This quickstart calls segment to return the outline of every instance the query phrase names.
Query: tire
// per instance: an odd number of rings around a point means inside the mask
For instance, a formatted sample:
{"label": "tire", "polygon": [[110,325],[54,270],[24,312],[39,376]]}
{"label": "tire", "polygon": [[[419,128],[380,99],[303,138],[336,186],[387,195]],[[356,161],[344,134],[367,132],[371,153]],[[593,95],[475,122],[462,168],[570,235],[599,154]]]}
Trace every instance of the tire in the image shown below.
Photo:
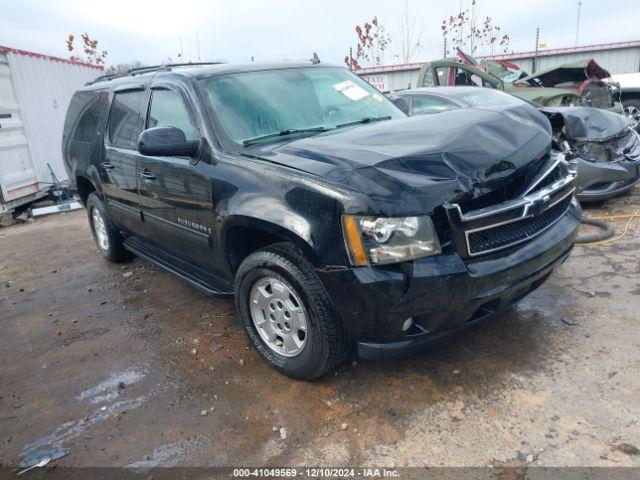
{"label": "tire", "polygon": [[[99,251],[106,260],[115,263],[122,263],[130,260],[131,256],[129,252],[124,248],[122,236],[111,220],[101,200],[95,193],[90,193],[86,203],[86,208],[90,226],[93,236]],[[100,218],[102,221],[102,226],[100,223]]]}
{"label": "tire", "polygon": [[[328,295],[307,259],[292,244],[280,243],[255,252],[244,260],[237,271],[235,283],[235,306],[251,342],[266,361],[286,376],[301,380],[312,380],[321,376],[334,368],[344,360],[349,353],[351,345],[341,320],[335,312]],[[268,343],[269,330],[280,336]],[[259,328],[253,317],[263,322]],[[276,315],[275,320],[270,320],[267,315],[272,318],[272,313]],[[287,345],[293,345],[292,349],[287,350]],[[304,320],[305,330],[300,327]],[[290,326],[287,319],[293,319]],[[289,301],[282,300],[284,295]]]}
{"label": "tire", "polygon": [[629,100],[622,100],[623,108],[626,116],[630,118],[633,123],[633,128],[640,131],[640,99],[631,99]]}

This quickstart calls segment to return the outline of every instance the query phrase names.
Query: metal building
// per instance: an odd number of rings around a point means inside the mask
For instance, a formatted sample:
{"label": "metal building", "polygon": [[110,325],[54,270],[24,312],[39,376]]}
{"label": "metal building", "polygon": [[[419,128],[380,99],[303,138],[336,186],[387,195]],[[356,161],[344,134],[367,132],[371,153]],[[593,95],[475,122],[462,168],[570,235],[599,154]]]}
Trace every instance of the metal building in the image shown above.
{"label": "metal building", "polygon": [[[633,73],[640,72],[640,40],[569,48],[549,49],[538,50],[537,55],[537,71],[559,66],[563,64],[582,60],[593,59],[612,74]],[[524,52],[489,56],[481,58],[496,60],[505,60],[517,65],[527,72],[533,73],[533,63],[537,52]]]}
{"label": "metal building", "polygon": [[[640,72],[640,40],[569,48],[538,50],[537,55],[537,71],[575,61],[593,58],[600,65],[609,71],[612,75],[624,73],[631,73]],[[423,62],[402,65],[393,65],[370,67],[359,70],[355,72],[383,92],[417,87],[418,74]],[[486,59],[505,60],[517,65],[528,73],[533,73],[533,61],[536,56],[536,52],[522,52],[482,57]]]}
{"label": "metal building", "polygon": [[62,134],[66,112],[73,93],[87,82],[102,74],[102,67],[0,46],[0,215],[10,212],[16,207],[29,202],[43,195],[50,185],[52,179],[47,163],[51,167],[60,181],[66,179],[61,150]]}

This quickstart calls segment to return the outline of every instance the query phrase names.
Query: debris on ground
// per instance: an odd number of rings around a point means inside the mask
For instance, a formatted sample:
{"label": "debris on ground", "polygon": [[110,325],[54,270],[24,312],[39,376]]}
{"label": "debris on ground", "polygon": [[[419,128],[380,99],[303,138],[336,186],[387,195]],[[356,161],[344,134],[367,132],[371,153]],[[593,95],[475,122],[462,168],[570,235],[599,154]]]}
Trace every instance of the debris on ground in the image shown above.
{"label": "debris on ground", "polygon": [[127,271],[122,274],[122,276],[126,279],[131,278],[129,277],[133,276],[133,272],[131,271]]}
{"label": "debris on ground", "polygon": [[341,426],[341,428],[343,431],[347,429],[348,428],[348,424],[346,423],[342,423]]}
{"label": "debris on ground", "polygon": [[204,410],[201,410],[200,415],[203,416],[203,417],[208,415],[208,411],[206,409],[202,409]]}
{"label": "debris on ground", "polygon": [[117,386],[118,388],[118,390],[124,390],[126,388],[126,384],[122,381],[120,381]]}
{"label": "debris on ground", "polygon": [[246,365],[245,364],[245,363],[244,359],[240,359],[239,361],[239,365],[242,366]]}
{"label": "debris on ground", "polygon": [[197,354],[197,350],[198,349],[194,348],[190,351],[190,354],[195,356]]}
{"label": "debris on ground", "polygon": [[285,428],[283,427],[281,428],[280,429],[280,437],[283,441],[284,440],[287,438],[287,433]]}
{"label": "debris on ground", "polygon": [[43,458],[41,461],[36,464],[26,468],[18,473],[17,476],[19,476],[33,469],[37,468],[41,468],[48,464],[51,461],[50,458]]}
{"label": "debris on ground", "polygon": [[562,322],[568,325],[573,326],[579,324],[572,319],[568,317],[564,316],[563,315],[560,319]]}
{"label": "debris on ground", "polygon": [[224,345],[222,344],[215,344],[211,346],[210,350],[214,353],[224,348]]}
{"label": "debris on ground", "polygon": [[627,455],[640,455],[640,449],[634,445],[627,443],[622,443],[612,446],[612,450],[616,450],[626,454]]}
{"label": "debris on ground", "polygon": [[20,463],[20,468],[30,468],[38,465],[46,459],[47,463],[69,455],[71,449],[63,447],[57,447],[57,448],[38,450],[31,451],[25,455]]}

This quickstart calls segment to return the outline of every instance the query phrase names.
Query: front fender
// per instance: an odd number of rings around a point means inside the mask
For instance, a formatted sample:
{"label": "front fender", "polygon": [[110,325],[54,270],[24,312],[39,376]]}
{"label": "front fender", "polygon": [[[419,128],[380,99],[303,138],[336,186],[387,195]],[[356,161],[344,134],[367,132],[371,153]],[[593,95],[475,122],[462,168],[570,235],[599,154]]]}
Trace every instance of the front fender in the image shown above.
{"label": "front fender", "polygon": [[307,256],[312,263],[320,263],[319,259],[315,251],[309,223],[304,219],[291,212],[286,212],[281,210],[263,218],[248,214],[246,215],[233,215],[227,219],[220,231],[220,241],[225,251],[228,249],[227,240],[229,231],[236,227],[244,227],[261,231],[289,242],[293,244]]}

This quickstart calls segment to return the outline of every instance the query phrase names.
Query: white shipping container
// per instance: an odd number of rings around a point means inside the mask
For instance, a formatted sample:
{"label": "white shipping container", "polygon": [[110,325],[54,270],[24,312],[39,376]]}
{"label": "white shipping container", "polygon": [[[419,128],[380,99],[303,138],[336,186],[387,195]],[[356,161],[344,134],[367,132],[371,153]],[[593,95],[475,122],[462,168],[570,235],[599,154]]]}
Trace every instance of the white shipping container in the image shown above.
{"label": "white shipping container", "polygon": [[67,180],[62,158],[61,144],[65,115],[73,93],[84,84],[102,74],[102,67],[67,60],[0,46],[0,215],[12,211],[15,207],[33,200],[43,195],[51,184],[52,179],[47,162],[51,167],[60,181]]}

